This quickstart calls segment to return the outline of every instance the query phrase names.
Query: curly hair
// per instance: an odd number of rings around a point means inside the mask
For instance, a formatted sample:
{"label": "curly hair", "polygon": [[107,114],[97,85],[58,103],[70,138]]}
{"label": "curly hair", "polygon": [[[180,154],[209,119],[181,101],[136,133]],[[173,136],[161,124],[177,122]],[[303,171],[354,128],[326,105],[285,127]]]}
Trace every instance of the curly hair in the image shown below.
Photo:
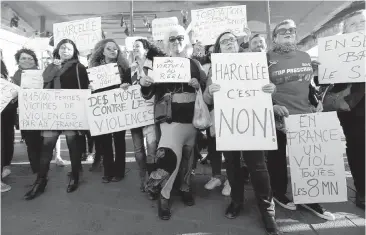
{"label": "curly hair", "polygon": [[28,55],[32,56],[32,57],[34,60],[36,66],[38,67],[38,61],[37,57],[35,53],[32,49],[25,48],[21,48],[23,49],[18,50],[15,55],[15,59],[17,64],[19,64],[20,57],[22,53],[24,53]]}
{"label": "curly hair", "polygon": [[138,39],[134,42],[138,42],[137,41],[142,43],[144,49],[148,51],[146,57],[147,59],[152,60],[153,60],[153,57],[163,57],[167,55],[159,48],[148,41],[149,40],[143,39]]}
{"label": "curly hair", "polygon": [[129,66],[129,64],[126,58],[123,57],[121,50],[117,43],[112,39],[103,39],[96,44],[91,55],[90,54],[89,62],[89,66],[90,68],[95,67],[101,65],[103,60],[104,60],[104,54],[103,56],[104,49],[107,43],[110,42],[115,43],[118,52],[117,53],[117,64],[121,66],[123,70],[126,70]]}

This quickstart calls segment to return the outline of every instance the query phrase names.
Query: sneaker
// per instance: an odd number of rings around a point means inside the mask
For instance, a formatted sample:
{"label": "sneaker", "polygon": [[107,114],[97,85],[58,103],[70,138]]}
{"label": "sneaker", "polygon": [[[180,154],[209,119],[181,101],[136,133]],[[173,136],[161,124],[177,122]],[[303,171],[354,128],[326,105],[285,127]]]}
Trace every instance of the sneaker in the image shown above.
{"label": "sneaker", "polygon": [[93,162],[94,160],[94,158],[95,154],[93,153],[89,153],[87,157],[87,161],[89,162]]}
{"label": "sneaker", "polygon": [[2,192],[6,192],[10,190],[11,190],[11,186],[6,184],[2,182],[1,183],[1,192],[4,193]]}
{"label": "sneaker", "polygon": [[313,204],[307,204],[301,205],[306,209],[307,209],[317,216],[326,220],[330,220],[331,221],[335,220],[335,216],[330,212],[323,208],[320,204],[315,203]]}
{"label": "sneaker", "polygon": [[11,171],[9,166],[4,166],[3,169],[2,174],[2,178],[4,178],[11,174]]}
{"label": "sneaker", "polygon": [[204,187],[206,188],[204,189],[211,190],[212,190],[217,187],[221,186],[221,184],[222,184],[220,179],[218,178],[212,177],[209,182],[206,183]]}
{"label": "sneaker", "polygon": [[222,191],[222,195],[226,196],[230,196],[231,192],[231,187],[228,180],[226,180],[224,184],[224,187]]}
{"label": "sneaker", "polygon": [[284,208],[289,210],[293,210],[293,211],[297,209],[297,207],[291,200],[290,201],[286,195],[277,195],[273,197],[274,201],[279,205]]}
{"label": "sneaker", "polygon": [[60,158],[56,158],[56,165],[60,167],[62,167],[66,165],[64,160]]}

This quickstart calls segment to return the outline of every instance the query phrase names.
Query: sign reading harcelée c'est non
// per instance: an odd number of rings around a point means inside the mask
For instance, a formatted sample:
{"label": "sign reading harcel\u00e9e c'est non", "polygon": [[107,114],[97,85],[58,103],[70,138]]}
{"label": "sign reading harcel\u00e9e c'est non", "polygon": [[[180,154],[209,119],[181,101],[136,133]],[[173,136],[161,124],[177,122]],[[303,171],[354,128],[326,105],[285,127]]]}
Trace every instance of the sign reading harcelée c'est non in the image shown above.
{"label": "sign reading harcel\u00e9e c'est non", "polygon": [[194,10],[191,11],[192,23],[192,27],[193,33],[192,37],[194,41],[198,41],[205,45],[213,45],[220,34],[228,30],[232,31],[235,35],[240,36],[244,33],[244,28],[247,28],[247,22],[246,5],[240,5],[238,6],[230,6],[215,8],[209,8]]}
{"label": "sign reading harcel\u00e9e c'est non", "polygon": [[287,131],[287,142],[291,176],[293,198],[295,204],[338,202],[347,201],[347,189],[343,155],[345,152],[345,143],[342,143],[342,129],[338,118],[336,112],[324,112],[318,113],[291,115],[285,120]]}
{"label": "sign reading harcel\u00e9e c'est non", "polygon": [[273,109],[271,94],[262,91],[262,87],[269,83],[269,77],[266,54],[261,52],[254,53],[215,53],[211,55],[212,63],[212,82],[220,85],[220,91],[214,93],[215,117],[215,126],[217,150],[224,151],[257,150],[273,150],[277,149],[277,143]]}
{"label": "sign reading harcel\u00e9e c'est non", "polygon": [[322,84],[349,83],[354,83],[365,82],[366,35],[360,32],[354,32],[356,33],[345,34],[321,38],[318,39],[319,61],[320,62],[319,69],[319,83]]}
{"label": "sign reading harcel\u00e9e c'est non", "polygon": [[53,24],[54,46],[55,48],[59,42],[63,39],[69,39],[73,41],[76,45],[79,51],[86,51],[94,48],[95,44],[102,39],[101,17],[94,18],[90,18],[86,19],[67,22]]}

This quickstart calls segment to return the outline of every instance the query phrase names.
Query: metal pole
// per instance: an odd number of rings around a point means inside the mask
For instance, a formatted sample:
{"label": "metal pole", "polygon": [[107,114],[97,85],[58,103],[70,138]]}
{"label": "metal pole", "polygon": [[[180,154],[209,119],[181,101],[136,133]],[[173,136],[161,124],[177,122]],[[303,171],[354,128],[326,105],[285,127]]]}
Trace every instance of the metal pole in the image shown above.
{"label": "metal pole", "polygon": [[130,15],[130,36],[133,36],[133,32],[134,34],[133,29],[133,0],[131,0],[130,5],[130,12],[131,10]]}
{"label": "metal pole", "polygon": [[271,25],[270,18],[270,0],[268,0],[265,2],[266,6],[267,20],[266,24],[267,38],[267,42],[268,48],[270,48],[272,43],[271,32],[270,23]]}

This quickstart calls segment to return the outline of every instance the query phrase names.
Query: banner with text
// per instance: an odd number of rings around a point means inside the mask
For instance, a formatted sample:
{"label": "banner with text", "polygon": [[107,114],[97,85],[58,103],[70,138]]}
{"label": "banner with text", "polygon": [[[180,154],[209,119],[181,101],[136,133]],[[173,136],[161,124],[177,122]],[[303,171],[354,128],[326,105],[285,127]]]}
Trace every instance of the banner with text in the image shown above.
{"label": "banner with text", "polygon": [[71,39],[76,45],[79,51],[86,51],[94,48],[95,44],[102,39],[101,17],[97,17],[95,18],[90,18],[86,19],[67,22],[53,24],[54,46],[55,48],[59,42],[63,39]]}
{"label": "banner with text", "polygon": [[291,177],[293,198],[295,204],[338,202],[347,201],[347,187],[343,155],[345,152],[345,145],[342,141],[342,130],[336,112],[325,112],[323,113],[317,113],[298,115],[291,115],[285,120],[287,129],[287,140]]}
{"label": "banner with text", "polygon": [[277,142],[271,94],[262,92],[262,87],[269,83],[269,76],[266,55],[265,53],[223,53],[217,54],[215,53],[211,55],[212,63],[212,82],[221,85],[220,91],[214,93],[214,103],[215,107],[214,112],[217,150],[223,151],[240,150],[273,150],[277,149]]}
{"label": "banner with text", "polygon": [[88,130],[89,128],[86,115],[85,102],[87,98],[90,94],[90,90],[86,90],[62,89],[58,90],[48,89],[22,89],[19,93],[19,124],[21,130]]}
{"label": "banner with text", "polygon": [[153,70],[148,71],[150,76],[153,78],[155,83],[188,83],[191,79],[190,60],[186,58],[176,57],[155,57],[154,59]]}
{"label": "banner with text", "polygon": [[97,90],[102,88],[109,87],[114,85],[121,84],[121,80],[120,75],[118,68],[118,65],[115,63],[111,63],[109,64],[101,65],[96,67],[90,68],[87,69],[89,79],[91,84],[93,88],[93,90]]}
{"label": "banner with text", "polygon": [[150,125],[154,123],[154,97],[150,100],[146,100],[141,96],[140,87],[139,85],[129,86],[128,90],[120,89],[115,89],[103,92],[93,94],[86,100],[87,108],[87,112],[91,135],[94,136],[116,132]]}
{"label": "banner with text", "polygon": [[174,26],[178,25],[178,18],[176,17],[171,17],[169,18],[157,18],[152,20],[152,32],[153,40],[164,40],[165,34],[169,31],[172,26]]}
{"label": "banner with text", "polygon": [[215,8],[209,8],[194,10],[191,11],[192,23],[192,27],[193,33],[192,37],[194,41],[198,40],[200,42],[204,45],[210,45],[214,44],[218,36],[225,31],[230,30],[239,37],[244,33],[244,28],[247,28],[247,20],[246,5],[240,5],[238,6],[230,6]]}
{"label": "banner with text", "polygon": [[44,85],[44,82],[42,74],[43,74],[43,71],[39,70],[23,70],[21,76],[21,88],[34,89],[42,89]]}
{"label": "banner with text", "polygon": [[353,33],[320,38],[318,39],[319,61],[320,62],[319,69],[319,84],[348,83],[365,82],[365,72],[366,42],[366,38],[365,34],[358,32]]}
{"label": "banner with text", "polygon": [[18,92],[20,91],[20,87],[2,78],[0,78],[0,85],[1,95],[0,114],[9,103],[12,100],[18,96]]}

